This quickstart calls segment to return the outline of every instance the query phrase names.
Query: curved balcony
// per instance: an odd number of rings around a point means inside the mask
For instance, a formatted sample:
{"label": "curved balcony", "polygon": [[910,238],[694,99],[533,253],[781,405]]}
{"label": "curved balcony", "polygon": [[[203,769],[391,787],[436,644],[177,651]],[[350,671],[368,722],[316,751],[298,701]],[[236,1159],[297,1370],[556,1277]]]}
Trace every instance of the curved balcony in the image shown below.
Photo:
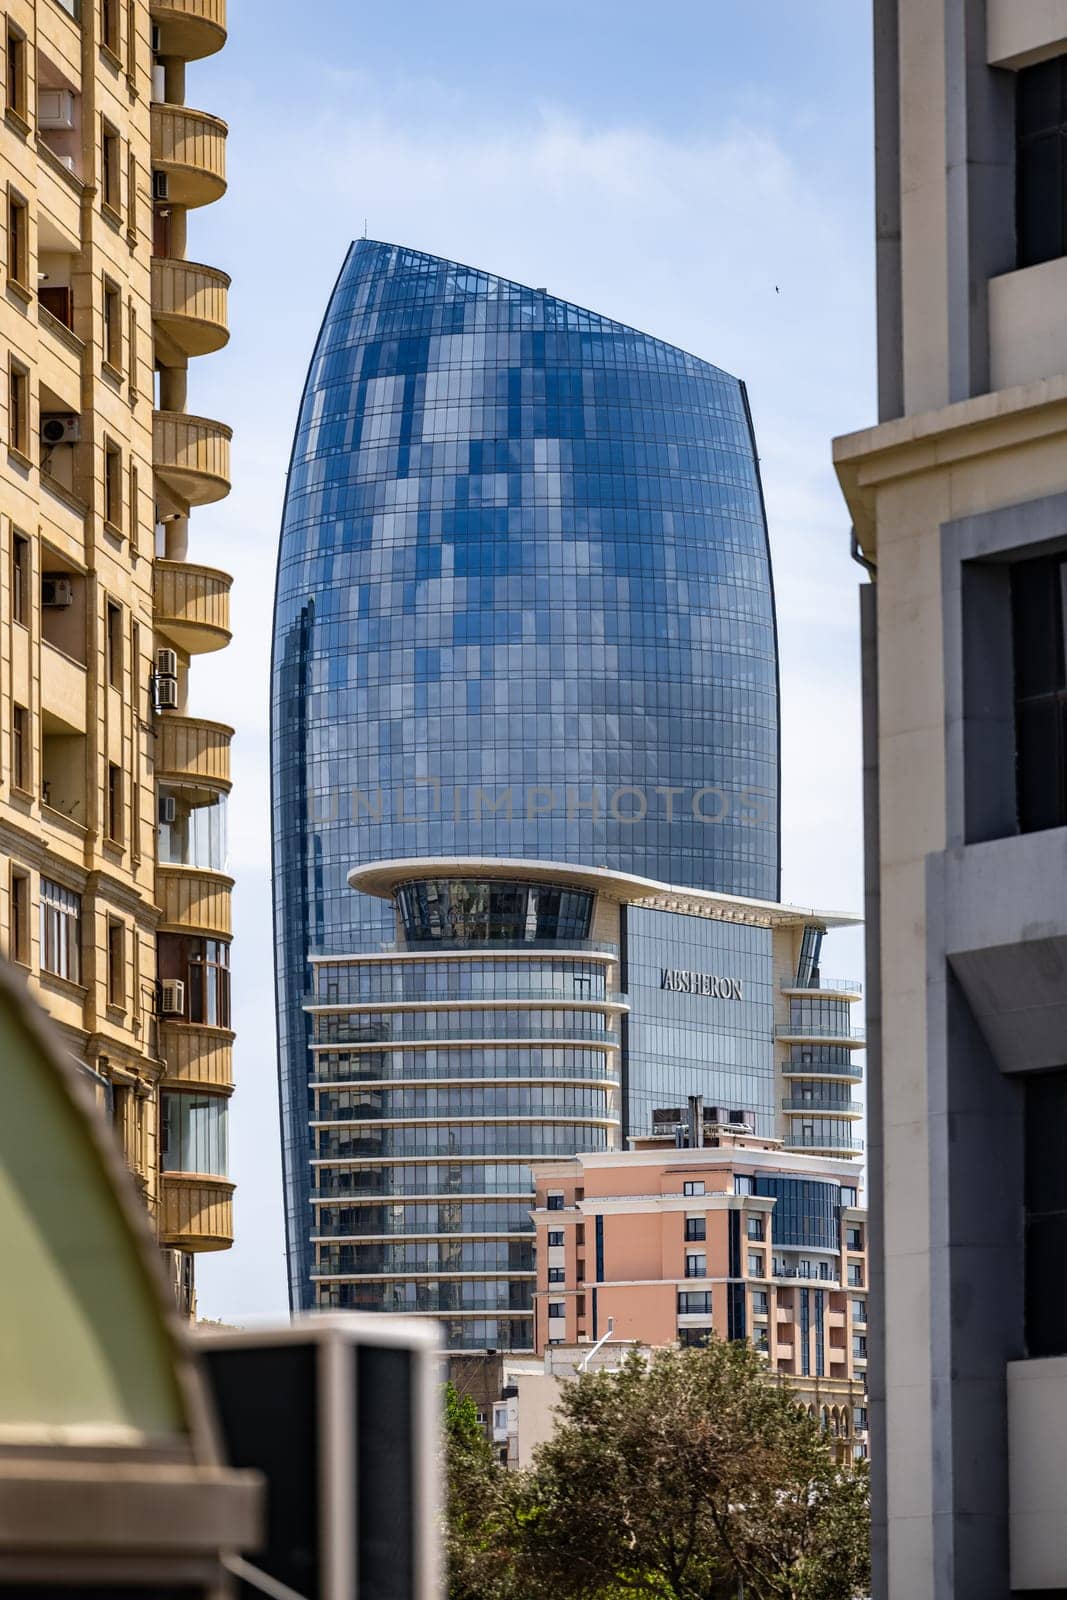
{"label": "curved balcony", "polygon": [[151,107],[152,160],[154,170],[165,174],[168,181],[168,198],[171,203],[192,209],[217,201],[226,192],[225,159],[227,125],[218,117],[186,107],[156,102]]}
{"label": "curved balcony", "polygon": [[194,357],[215,352],[228,343],[229,333],[227,317],[230,277],[219,269],[180,259],[154,257],[152,261],[152,311],[157,333],[172,343],[181,356]]}
{"label": "curved balcony", "polygon": [[165,1061],[164,1080],[168,1086],[183,1086],[229,1092],[233,1089],[233,1034],[230,1030],[204,1025],[163,1020],[161,1024],[161,1049]]}
{"label": "curved balcony", "polygon": [[799,1078],[806,1079],[843,1078],[850,1082],[858,1083],[863,1080],[863,1066],[856,1058],[846,1062],[822,1061],[806,1062],[787,1060],[781,1064],[782,1076],[787,1079]]}
{"label": "curved balcony", "polygon": [[824,1097],[810,1099],[786,1098],[781,1102],[782,1110],[787,1114],[793,1116],[824,1116],[849,1120],[858,1120],[862,1118],[862,1106],[850,1101],[844,1102]]}
{"label": "curved balcony", "polygon": [[186,60],[198,60],[218,52],[224,46],[227,34],[226,19],[226,0],[151,0],[150,12],[152,20],[160,29],[160,55],[181,57]]}
{"label": "curved balcony", "polygon": [[168,714],[160,720],[155,763],[156,777],[175,783],[199,784],[204,783],[228,789],[230,785],[230,746],[234,730],[226,725],[206,720]]}
{"label": "curved balcony", "polygon": [[160,1242],[165,1246],[192,1251],[205,1251],[229,1248],[233,1241],[233,1194],[235,1185],[230,1180],[212,1176],[169,1172],[162,1175],[162,1203],[160,1219]]}
{"label": "curved balcony", "polygon": [[233,431],[224,423],[178,412],[156,411],[153,418],[153,464],[156,473],[180,500],[190,506],[211,504],[226,497],[230,490],[230,444]]}
{"label": "curved balcony", "polygon": [[157,868],[158,899],[162,911],[160,930],[164,932],[181,932],[209,938],[230,938],[232,931],[231,898],[233,879],[224,874],[203,869],[159,864]]}
{"label": "curved balcony", "polygon": [[793,1021],[776,1025],[775,1036],[780,1042],[819,1046],[835,1046],[847,1048],[863,1048],[866,1040],[866,1028],[849,1024],[839,1031],[815,1021]]}
{"label": "curved balcony", "polygon": [[190,564],[158,560],[154,570],[154,612],[157,629],[188,655],[210,653],[226,646],[232,637],[229,626],[229,600],[232,578],[219,570]]}

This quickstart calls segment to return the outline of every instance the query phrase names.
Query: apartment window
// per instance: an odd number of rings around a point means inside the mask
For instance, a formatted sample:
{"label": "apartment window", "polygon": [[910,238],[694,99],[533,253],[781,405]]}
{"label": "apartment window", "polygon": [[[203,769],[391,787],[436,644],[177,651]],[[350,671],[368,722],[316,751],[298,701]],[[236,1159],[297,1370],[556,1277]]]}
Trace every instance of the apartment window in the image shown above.
{"label": "apartment window", "polygon": [[12,359],[9,366],[8,442],[10,447],[26,458],[29,454],[29,377],[28,370]]}
{"label": "apartment window", "polygon": [[548,1307],[548,1315],[549,1319],[560,1319],[565,1317],[565,1301],[550,1301]]}
{"label": "apartment window", "polygon": [[703,1328],[683,1328],[678,1331],[678,1343],[681,1348],[703,1348],[707,1346],[710,1336],[710,1330]]}
{"label": "apartment window", "polygon": [[126,75],[132,86],[135,82],[137,69],[137,15],[136,0],[127,0]]}
{"label": "apartment window", "polygon": [[842,1185],[840,1191],[840,1203],[842,1207],[855,1207],[858,1199],[858,1190],[854,1187],[846,1186]]}
{"label": "apartment window", "polygon": [[227,1105],[224,1099],[202,1093],[168,1092],[161,1095],[161,1164],[164,1171],[177,1171],[225,1176],[228,1169],[227,1128]]}
{"label": "apartment window", "polygon": [[27,43],[24,35],[9,23],[6,36],[6,111],[25,127],[28,126],[28,84]]}
{"label": "apartment window", "polygon": [[564,1243],[564,1234],[562,1230],[549,1230],[547,1236],[547,1243],[549,1247],[562,1247]]}
{"label": "apartment window", "polygon": [[76,983],[80,981],[81,897],[53,880],[41,877],[40,924],[41,966],[44,971]]}
{"label": "apartment window", "polygon": [[24,792],[29,792],[31,787],[30,776],[30,760],[31,756],[30,739],[29,712],[27,708],[14,704],[12,714],[12,757],[11,778],[12,786]]}
{"label": "apartment window", "polygon": [[228,944],[220,940],[200,939],[187,941],[189,948],[187,969],[189,1020],[196,1023],[226,1028],[230,1027],[230,953]]}
{"label": "apartment window", "polygon": [[1023,269],[1067,254],[1067,57],[1060,56],[1019,71],[1016,75],[1016,189],[1017,265]]}
{"label": "apartment window", "polygon": [[752,1311],[754,1315],[764,1316],[769,1314],[769,1298],[767,1290],[754,1290],[751,1297],[752,1305]]}
{"label": "apartment window", "polygon": [[707,1276],[707,1266],[706,1255],[702,1252],[687,1252],[685,1262],[685,1278],[703,1278]]}
{"label": "apartment window", "polygon": [[548,1282],[551,1284],[560,1284],[565,1282],[565,1269],[561,1267],[550,1267],[548,1270]]}
{"label": "apartment window", "polygon": [[764,1223],[762,1217],[749,1217],[747,1220],[747,1237],[751,1240],[764,1240]]}
{"label": "apartment window", "polygon": [[864,1283],[862,1263],[853,1263],[848,1266],[847,1277],[847,1282],[850,1287],[862,1287]]}
{"label": "apartment window", "polygon": [[30,960],[30,881],[28,875],[13,867],[10,876],[10,928],[9,953],[12,960],[28,966]]}
{"label": "apartment window", "polygon": [[9,190],[8,199],[8,209],[7,272],[9,280],[29,294],[29,214],[27,204],[20,196]]}
{"label": "apartment window", "polygon": [[31,565],[29,539],[12,530],[11,570],[12,614],[13,620],[25,626],[29,624],[30,610],[30,575]]}
{"label": "apartment window", "polygon": [[120,51],[120,23],[119,0],[100,0],[101,45],[113,56],[118,58]]}
{"label": "apartment window", "polygon": [[854,1334],[852,1344],[853,1356],[857,1359],[866,1359],[867,1355],[867,1337],[864,1335]]}
{"label": "apartment window", "polygon": [[106,642],[108,683],[115,687],[121,687],[123,675],[123,615],[121,606],[109,600],[106,604]]}
{"label": "apartment window", "polygon": [[706,1240],[706,1219],[701,1215],[700,1217],[686,1217],[685,1222],[685,1231],[684,1236],[686,1242],[697,1242]]}
{"label": "apartment window", "polygon": [[688,1196],[695,1196],[704,1195],[705,1191],[705,1183],[701,1180],[686,1180],[683,1184],[683,1195]]}
{"label": "apartment window", "polygon": [[1027,1354],[1032,1357],[1067,1355],[1067,1296],[1064,1292],[1067,1271],[1067,1070],[1031,1075],[1024,1080],[1024,1231],[1025,1333]]}
{"label": "apartment window", "polygon": [[1065,670],[1065,590],[1067,586],[1067,557],[1060,555],[1016,563],[1011,570],[1011,582],[1016,748],[1016,790],[1019,831],[1023,833],[1067,825],[1067,674]]}
{"label": "apartment window", "polygon": [[858,1432],[864,1432],[868,1430],[868,1408],[864,1407],[853,1407],[853,1422],[854,1430]]}
{"label": "apartment window", "polygon": [[103,120],[101,140],[101,197],[103,206],[117,217],[120,213],[121,200],[120,191],[120,138],[117,130],[108,123]]}
{"label": "apartment window", "polygon": [[750,1252],[748,1255],[748,1272],[750,1276],[761,1277],[764,1275],[765,1265],[764,1257],[762,1252]]}
{"label": "apartment window", "polygon": [[711,1290],[703,1291],[689,1291],[679,1290],[677,1296],[677,1311],[679,1315],[711,1315]]}
{"label": "apartment window", "polygon": [[111,440],[106,440],[104,448],[104,510],[105,520],[111,529],[117,532],[121,530],[123,510],[123,474],[121,448]]}
{"label": "apartment window", "polygon": [[103,328],[102,346],[104,362],[116,372],[121,371],[122,361],[122,306],[120,289],[110,280],[105,278],[103,282],[103,295],[102,306]]}
{"label": "apartment window", "polygon": [[767,1328],[761,1327],[754,1329],[752,1337],[752,1343],[754,1347],[758,1352],[766,1354],[769,1350],[769,1336]]}
{"label": "apartment window", "polygon": [[107,958],[108,1004],[114,1007],[125,1008],[126,999],[125,927],[121,920],[109,919],[107,930]]}
{"label": "apartment window", "polygon": [[562,1192],[552,1192],[547,1195],[547,1210],[560,1210],[564,1209],[564,1196]]}
{"label": "apartment window", "polygon": [[862,1227],[854,1225],[849,1225],[846,1229],[846,1248],[855,1251],[861,1250],[863,1246]]}
{"label": "apartment window", "polygon": [[113,843],[121,843],[124,835],[123,824],[123,785],[121,768],[113,763],[108,763],[107,801],[107,818],[108,838]]}
{"label": "apartment window", "polygon": [[734,1191],[736,1195],[752,1195],[755,1191],[754,1179],[750,1176],[745,1176],[737,1175],[734,1181]]}
{"label": "apartment window", "polygon": [[867,1319],[867,1305],[865,1299],[854,1298],[851,1302],[852,1319],[854,1323],[866,1325]]}
{"label": "apartment window", "polygon": [[129,468],[128,491],[128,503],[127,536],[130,552],[136,552],[138,545],[139,492],[139,477],[137,465],[131,460]]}

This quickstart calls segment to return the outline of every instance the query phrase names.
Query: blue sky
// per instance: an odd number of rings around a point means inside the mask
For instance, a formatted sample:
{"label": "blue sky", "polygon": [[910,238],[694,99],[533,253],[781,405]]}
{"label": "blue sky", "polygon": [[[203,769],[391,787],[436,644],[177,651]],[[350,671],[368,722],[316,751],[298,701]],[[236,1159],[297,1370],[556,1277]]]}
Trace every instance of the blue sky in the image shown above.
{"label": "blue sky", "polygon": [[[857,575],[848,553],[848,520],[830,468],[830,437],[875,420],[869,7],[858,0],[544,0],[536,6],[480,0],[401,0],[370,6],[359,0],[229,0],[230,41],[220,56],[189,66],[188,101],[229,121],[229,195],[190,219],[189,255],[232,273],[230,346],[191,369],[189,408],[234,424],[234,494],[192,521],[191,557],[235,573],[233,648],[196,662],[192,709],[236,725],[230,864],[236,876],[234,965],[238,1085],[231,1124],[231,1169],[238,1183],[236,1248],[199,1262],[200,1310],[205,1317],[245,1320],[285,1309],[271,964],[267,711],[274,564],[289,450],[303,379],[325,304],[350,240],[365,231],[535,284],[684,346],[747,380],[759,443],[777,583],[783,682],[783,891],[785,899],[846,910],[861,907]],[[859,935],[834,935],[826,965],[844,973],[863,970]]]}

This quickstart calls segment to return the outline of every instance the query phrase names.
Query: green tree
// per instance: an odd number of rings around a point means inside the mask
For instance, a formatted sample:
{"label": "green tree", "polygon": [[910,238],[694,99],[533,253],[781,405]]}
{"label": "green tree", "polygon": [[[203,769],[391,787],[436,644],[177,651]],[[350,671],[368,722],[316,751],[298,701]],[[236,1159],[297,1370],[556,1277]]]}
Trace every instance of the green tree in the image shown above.
{"label": "green tree", "polygon": [[[557,1434],[540,1449],[530,1473],[513,1475],[507,1516],[495,1524],[499,1548],[510,1543],[508,1580],[522,1600],[730,1600],[743,1593],[747,1600],[849,1600],[868,1591],[868,1495],[865,1469],[837,1465],[828,1442],[787,1391],[767,1382],[764,1364],[747,1344],[715,1341],[702,1351],[661,1350],[648,1360],[632,1355],[617,1373],[585,1373],[562,1389]],[[486,1600],[494,1590],[468,1591]]]}
{"label": "green tree", "polygon": [[445,1540],[449,1600],[520,1600],[514,1585],[517,1571],[516,1554],[522,1542],[515,1520],[517,1501],[512,1475],[495,1463],[493,1453],[478,1420],[476,1407],[469,1396],[460,1397],[451,1381],[444,1390],[444,1467],[446,1483],[446,1517]]}

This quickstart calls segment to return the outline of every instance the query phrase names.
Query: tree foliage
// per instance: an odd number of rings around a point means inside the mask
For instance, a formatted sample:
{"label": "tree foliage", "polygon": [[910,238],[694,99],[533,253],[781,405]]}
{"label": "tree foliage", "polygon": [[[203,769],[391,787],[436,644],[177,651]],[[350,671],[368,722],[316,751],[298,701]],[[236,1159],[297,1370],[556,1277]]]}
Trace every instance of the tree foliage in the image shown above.
{"label": "tree foliage", "polygon": [[760,1357],[746,1344],[714,1341],[705,1350],[662,1350],[648,1359],[632,1354],[618,1372],[584,1373],[563,1387],[555,1435],[539,1449],[529,1472],[507,1473],[495,1465],[488,1444],[468,1445],[449,1424],[449,1545],[451,1600],[738,1600],[850,1600],[868,1592],[868,1481],[864,1465],[837,1465],[831,1445],[787,1390],[768,1383]]}

